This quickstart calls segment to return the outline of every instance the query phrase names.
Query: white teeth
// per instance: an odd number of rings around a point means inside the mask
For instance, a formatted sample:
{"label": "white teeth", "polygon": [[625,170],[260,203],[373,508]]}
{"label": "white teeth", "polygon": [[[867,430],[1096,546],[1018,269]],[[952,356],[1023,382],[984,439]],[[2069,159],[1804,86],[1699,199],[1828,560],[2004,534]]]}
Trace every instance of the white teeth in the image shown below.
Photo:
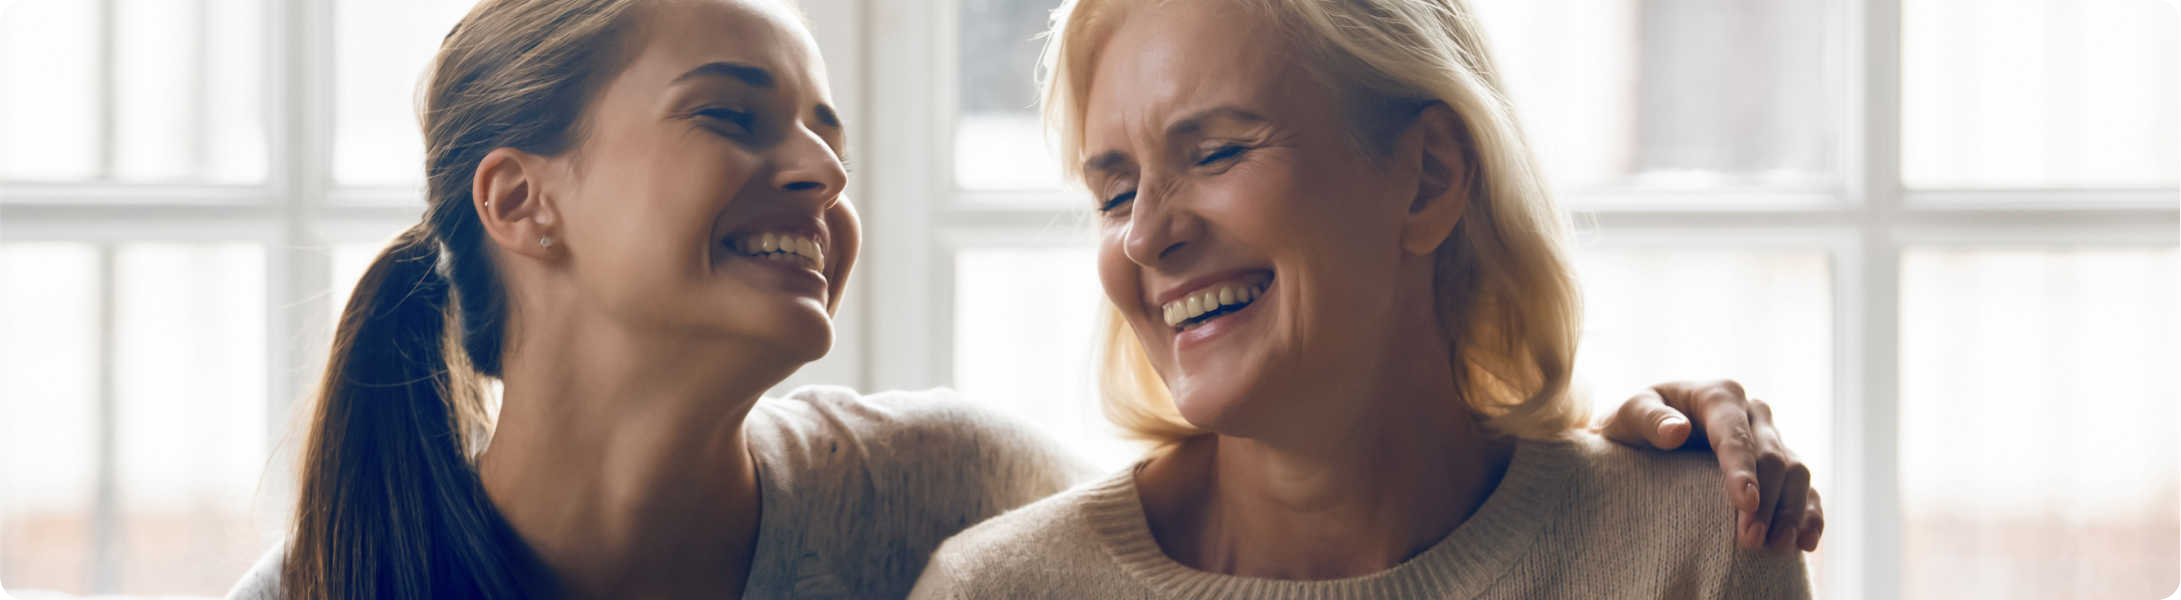
{"label": "white teeth", "polygon": [[1170,326],[1178,326],[1184,322],[1225,306],[1245,305],[1251,303],[1262,291],[1258,285],[1231,283],[1217,286],[1168,303],[1161,307],[1163,320]]}
{"label": "white teeth", "polygon": [[797,262],[816,270],[822,270],[824,265],[822,247],[815,238],[793,233],[761,233],[739,236],[733,240],[732,248],[739,253],[756,257]]}

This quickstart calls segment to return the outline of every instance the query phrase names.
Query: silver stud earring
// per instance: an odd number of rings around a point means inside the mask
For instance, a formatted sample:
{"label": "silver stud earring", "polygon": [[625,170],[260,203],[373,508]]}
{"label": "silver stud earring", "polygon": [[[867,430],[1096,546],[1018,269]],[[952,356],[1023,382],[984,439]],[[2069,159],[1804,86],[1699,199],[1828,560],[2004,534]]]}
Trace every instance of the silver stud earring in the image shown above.
{"label": "silver stud earring", "polygon": [[553,243],[552,239],[548,236],[541,236],[538,241],[539,246],[542,248],[551,248]]}

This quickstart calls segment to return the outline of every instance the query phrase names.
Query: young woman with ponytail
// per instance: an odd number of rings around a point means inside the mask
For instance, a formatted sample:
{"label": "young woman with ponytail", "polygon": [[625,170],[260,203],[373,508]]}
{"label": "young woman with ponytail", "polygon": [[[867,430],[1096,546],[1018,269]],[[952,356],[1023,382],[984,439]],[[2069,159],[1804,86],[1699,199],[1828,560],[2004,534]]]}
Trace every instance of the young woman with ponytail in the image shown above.
{"label": "young woman with ponytail", "polygon": [[[964,527],[1086,479],[1092,473],[1028,427],[939,392],[867,394],[821,385],[769,400],[759,395],[831,347],[832,319],[860,241],[859,222],[843,191],[845,137],[815,45],[790,6],[757,0],[482,0],[446,37],[432,67],[420,115],[427,147],[427,211],[371,263],[343,312],[301,454],[300,496],[290,537],[236,585],[236,598],[899,597],[907,593],[934,547]],[[1685,437],[1762,442],[1720,447],[1723,468],[1751,479],[1750,502],[1789,503],[1776,479],[1756,484],[1752,463],[1785,455],[1766,430],[1753,434],[1731,383],[1661,388],[1631,401],[1615,430],[1628,442],[1675,446]],[[505,399],[495,408],[484,387],[496,379]],[[1671,407],[1702,417],[1693,427]]]}

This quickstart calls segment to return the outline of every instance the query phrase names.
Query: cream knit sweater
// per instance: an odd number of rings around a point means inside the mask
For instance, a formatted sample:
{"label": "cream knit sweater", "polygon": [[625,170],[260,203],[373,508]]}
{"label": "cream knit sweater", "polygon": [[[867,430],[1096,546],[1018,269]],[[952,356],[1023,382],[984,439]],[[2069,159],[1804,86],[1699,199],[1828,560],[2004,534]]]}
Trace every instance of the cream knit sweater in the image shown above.
{"label": "cream knit sweater", "polygon": [[1130,469],[997,517],[956,535],[942,545],[919,580],[912,598],[946,599],[1051,598],[1809,598],[1811,590],[1801,554],[1740,550],[1733,542],[1733,511],[1725,502],[1714,457],[1706,452],[1658,453],[1623,447],[1583,433],[1563,442],[1520,442],[1501,482],[1475,513],[1434,546],[1391,569],[1367,576],[1327,581],[1286,581],[1230,576],[1191,569],[1168,558],[1151,537]]}

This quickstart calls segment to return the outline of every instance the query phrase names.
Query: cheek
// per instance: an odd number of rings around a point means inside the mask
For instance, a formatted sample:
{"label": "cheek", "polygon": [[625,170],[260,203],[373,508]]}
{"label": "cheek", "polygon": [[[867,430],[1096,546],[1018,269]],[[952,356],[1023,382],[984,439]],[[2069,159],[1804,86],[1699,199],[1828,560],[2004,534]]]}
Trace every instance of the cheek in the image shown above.
{"label": "cheek", "polygon": [[592,232],[577,253],[579,262],[592,263],[584,255],[600,258],[585,269],[591,278],[622,287],[633,302],[646,302],[707,275],[715,223],[721,199],[732,192],[723,189],[723,175],[715,172],[674,177],[665,174],[677,172],[670,165],[617,160],[592,163],[584,174],[583,196],[574,203],[582,206],[582,213],[570,216],[569,228],[581,227]]}
{"label": "cheek", "polygon": [[1120,312],[1122,320],[1143,345],[1155,365],[1163,362],[1161,349],[1167,347],[1158,341],[1165,333],[1163,322],[1156,322],[1146,313],[1142,281],[1142,268],[1125,255],[1122,241],[1125,235],[1125,227],[1106,227],[1097,251],[1096,262],[1102,290],[1114,308]]}
{"label": "cheek", "polygon": [[1134,322],[1142,302],[1140,270],[1124,253],[1122,242],[1125,232],[1120,227],[1106,227],[1102,234],[1096,257],[1097,268],[1101,286],[1108,299]]}
{"label": "cheek", "polygon": [[827,251],[827,275],[830,292],[828,302],[829,311],[837,310],[855,263],[860,254],[861,233],[859,216],[849,199],[843,197],[826,215],[827,227],[834,247]]}
{"label": "cheek", "polygon": [[[1322,341],[1356,331],[1354,319],[1383,315],[1388,291],[1400,259],[1396,235],[1400,216],[1387,207],[1383,188],[1366,178],[1348,177],[1356,168],[1333,157],[1260,162],[1247,172],[1239,168],[1221,178],[1218,185],[1205,190],[1204,216],[1219,234],[1237,245],[1253,249],[1273,265],[1282,284],[1284,336],[1292,342]],[[1305,169],[1304,164],[1327,165]]]}

